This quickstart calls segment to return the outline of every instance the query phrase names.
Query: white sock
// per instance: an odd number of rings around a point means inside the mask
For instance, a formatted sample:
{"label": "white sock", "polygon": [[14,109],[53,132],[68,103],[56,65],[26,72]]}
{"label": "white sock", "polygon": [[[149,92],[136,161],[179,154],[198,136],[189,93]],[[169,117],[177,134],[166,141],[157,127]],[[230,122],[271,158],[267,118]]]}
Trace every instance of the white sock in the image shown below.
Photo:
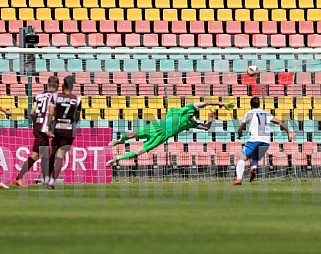
{"label": "white sock", "polygon": [[245,167],[245,161],[243,160],[239,160],[237,164],[236,171],[237,175],[237,179],[242,179],[243,177],[243,175]]}
{"label": "white sock", "polygon": [[45,184],[48,184],[50,179],[50,177],[49,176],[45,176],[44,181]]}
{"label": "white sock", "polygon": [[55,183],[55,181],[52,177],[49,182],[49,185],[54,185]]}

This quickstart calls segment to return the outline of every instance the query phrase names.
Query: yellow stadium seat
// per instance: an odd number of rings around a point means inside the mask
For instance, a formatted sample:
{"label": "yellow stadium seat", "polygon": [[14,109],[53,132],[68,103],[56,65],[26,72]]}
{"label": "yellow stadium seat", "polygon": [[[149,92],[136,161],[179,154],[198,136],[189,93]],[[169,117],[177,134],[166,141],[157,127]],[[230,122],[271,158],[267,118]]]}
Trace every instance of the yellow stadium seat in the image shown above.
{"label": "yellow stadium seat", "polygon": [[12,108],[11,111],[12,115],[10,117],[11,120],[22,120],[26,119],[25,113],[25,109],[19,108]]}
{"label": "yellow stadium seat", "polygon": [[1,9],[3,7],[9,7],[8,0],[0,0],[0,5]]}
{"label": "yellow stadium seat", "polygon": [[90,19],[88,17],[88,13],[87,8],[73,8],[73,19],[76,20],[86,20]]}
{"label": "yellow stadium seat", "polygon": [[[268,96],[267,96],[263,98],[261,96],[260,100],[261,104],[261,108],[263,108],[263,106],[265,110],[269,112],[269,110],[276,108],[274,106],[274,97]],[[265,103],[265,107],[264,107],[263,103]]]}
{"label": "yellow stadium seat", "polygon": [[[228,121],[233,119],[233,112],[232,110],[228,111],[223,109],[218,109],[217,117],[219,119],[217,120]],[[206,116],[205,120],[207,120],[208,116],[208,110]]]}
{"label": "yellow stadium seat", "polygon": [[232,15],[232,10],[230,9],[219,9],[217,12],[217,20],[222,21],[228,21],[233,20]]}
{"label": "yellow stadium seat", "polygon": [[313,7],[316,8],[320,9],[321,7],[321,0],[316,0],[316,6]]}
{"label": "yellow stadium seat", "polygon": [[59,8],[63,7],[62,2],[61,0],[47,0],[47,7],[52,8]]}
{"label": "yellow stadium seat", "polygon": [[248,9],[238,9],[236,10],[235,11],[235,20],[238,21],[250,21],[251,19],[250,14],[250,10]]}
{"label": "yellow stadium seat", "polygon": [[169,110],[171,108],[181,108],[181,97],[177,96],[169,96],[167,98],[168,106]]}
{"label": "yellow stadium seat", "polygon": [[303,9],[310,8],[314,8],[314,1],[312,0],[299,0],[299,7],[300,9],[305,8]]}
{"label": "yellow stadium seat", "polygon": [[136,21],[138,20],[142,20],[142,9],[127,9],[127,20],[132,20]]}
{"label": "yellow stadium seat", "polygon": [[23,109],[27,109],[28,107],[28,96],[17,96],[18,100],[18,107]]}
{"label": "yellow stadium seat", "polygon": [[187,2],[189,1],[185,0],[172,0],[173,4],[173,8],[177,9],[184,8],[188,8],[188,4]]}
{"label": "yellow stadium seat", "polygon": [[272,11],[272,20],[275,21],[285,21],[287,20],[286,15],[286,10],[282,9],[275,9],[273,10]]}
{"label": "yellow stadium seat", "polygon": [[175,9],[164,9],[163,12],[163,20],[168,21],[176,21],[178,20],[177,15],[177,10]]}
{"label": "yellow stadium seat", "polygon": [[185,106],[191,104],[200,102],[200,96],[185,96]]}
{"label": "yellow stadium seat", "polygon": [[103,8],[114,8],[116,7],[115,0],[100,0],[100,7]]}
{"label": "yellow stadium seat", "polygon": [[250,103],[251,97],[240,97],[240,108],[247,110],[249,110],[251,108]]}
{"label": "yellow stadium seat", "polygon": [[317,21],[321,20],[321,9],[308,9],[307,14],[307,20],[310,21]]}
{"label": "yellow stadium seat", "polygon": [[91,8],[90,11],[90,19],[93,20],[106,20],[105,11],[105,9],[101,8]]}
{"label": "yellow stadium seat", "polygon": [[196,19],[196,10],[194,9],[183,9],[182,12],[182,16],[181,14],[182,20],[189,21],[195,21]]}
{"label": "yellow stadium seat", "polygon": [[321,121],[321,109],[313,109],[312,114],[312,119],[314,120]]}
{"label": "yellow stadium seat", "polygon": [[140,119],[138,112],[138,110],[137,109],[127,108],[125,109],[123,109],[123,118],[126,120],[135,120]]}
{"label": "yellow stadium seat", "polygon": [[[204,102],[217,102],[219,101],[219,97],[217,96],[204,96]],[[232,102],[236,101],[236,98],[234,97],[225,96],[227,97],[222,97],[222,101],[225,102]]]}
{"label": "yellow stadium seat", "polygon": [[55,19],[58,20],[70,20],[70,18],[69,9],[67,8],[56,8],[55,11]]}
{"label": "yellow stadium seat", "polygon": [[155,7],[158,8],[162,8],[160,9],[166,8],[170,8],[170,0],[155,0]]}
{"label": "yellow stadium seat", "polygon": [[79,8],[81,7],[80,0],[65,0],[65,7],[68,8]]}
{"label": "yellow stadium seat", "polygon": [[145,108],[145,97],[143,96],[131,96],[130,99],[130,108],[139,109]]}
{"label": "yellow stadium seat", "polygon": [[290,110],[289,109],[285,110],[287,109],[275,109],[275,117],[283,121],[286,120],[291,120]]}
{"label": "yellow stadium seat", "polygon": [[83,7],[88,8],[97,8],[99,7],[98,2],[97,0],[83,0]]}
{"label": "yellow stadium seat", "polygon": [[164,108],[163,101],[163,97],[161,96],[149,96],[148,99],[148,108],[153,109]]}
{"label": "yellow stadium seat", "polygon": [[151,8],[153,7],[152,2],[151,0],[138,0],[137,3],[137,7],[140,8]]}
{"label": "yellow stadium seat", "polygon": [[264,9],[255,9],[254,12],[254,21],[268,21],[269,19],[268,14],[268,10]]}
{"label": "yellow stadium seat", "polygon": [[160,10],[158,9],[146,9],[145,12],[145,20],[155,21],[156,20],[160,20]]}
{"label": "yellow stadium seat", "polygon": [[260,7],[260,1],[258,0],[245,0],[245,5],[244,7],[248,9],[259,9]]}
{"label": "yellow stadium seat", "polygon": [[307,96],[297,96],[296,99],[296,108],[299,109],[310,109],[312,108],[311,101],[311,97]]}
{"label": "yellow stadium seat", "polygon": [[123,9],[115,8],[113,9],[109,9],[109,20],[124,20],[124,14]]}
{"label": "yellow stadium seat", "polygon": [[284,9],[293,9],[297,8],[296,4],[296,0],[282,0],[281,3],[281,8]]}
{"label": "yellow stadium seat", "polygon": [[36,11],[36,19],[39,20],[50,20],[52,19],[51,14],[51,9],[49,8],[37,8]]}
{"label": "yellow stadium seat", "polygon": [[286,96],[279,96],[278,99],[278,108],[281,109],[291,109],[293,108],[293,104],[292,97]]}
{"label": "yellow stadium seat", "polygon": [[224,0],[209,0],[209,7],[212,8],[216,9],[217,8],[224,8]]}
{"label": "yellow stadium seat", "polygon": [[309,120],[309,110],[305,109],[306,110],[302,109],[295,109],[294,112],[294,120],[304,121],[305,120]]}
{"label": "yellow stadium seat", "polygon": [[154,121],[158,120],[158,109],[146,108],[144,108],[143,111],[143,119],[146,121]]}
{"label": "yellow stadium seat", "polygon": [[279,8],[278,5],[278,0],[263,0],[263,8],[266,9],[275,9]]}
{"label": "yellow stadium seat", "polygon": [[8,109],[6,108],[11,109],[15,108],[14,96],[0,96],[0,106],[3,108]]}
{"label": "yellow stadium seat", "polygon": [[26,0],[11,0],[11,7],[27,7]]}
{"label": "yellow stadium seat", "polygon": [[290,20],[293,21],[304,21],[305,19],[304,14],[304,10],[302,9],[293,9],[291,10],[290,11]]}
{"label": "yellow stadium seat", "polygon": [[92,96],[92,108],[106,108],[107,104],[106,96]]}
{"label": "yellow stadium seat", "polygon": [[227,0],[227,7],[230,8],[234,9],[239,8],[243,8],[242,4],[242,0]]}
{"label": "yellow stadium seat", "polygon": [[133,8],[134,6],[134,1],[132,0],[119,0],[119,4],[120,8]]}
{"label": "yellow stadium seat", "polygon": [[200,12],[200,20],[205,21],[209,21],[214,20],[214,10],[212,9],[201,9]]}
{"label": "yellow stadium seat", "polygon": [[38,7],[44,7],[44,3],[43,0],[29,0],[29,7],[33,7],[31,8]]}
{"label": "yellow stadium seat", "polygon": [[99,109],[92,108],[89,108],[85,109],[85,119],[90,120],[101,120],[101,110]]}
{"label": "yellow stadium seat", "polygon": [[89,100],[88,96],[81,96],[81,104],[82,108],[86,109],[91,107],[89,105]]}
{"label": "yellow stadium seat", "polygon": [[126,108],[126,97],[124,96],[111,96],[111,104],[112,108]]}
{"label": "yellow stadium seat", "polygon": [[15,8],[1,8],[1,19],[4,20],[16,20],[16,15]]}
{"label": "yellow stadium seat", "polygon": [[191,3],[191,7],[194,8],[198,9],[201,8],[206,8],[206,1],[204,0],[192,0]]}
{"label": "yellow stadium seat", "polygon": [[19,20],[34,20],[34,13],[33,8],[19,8]]}

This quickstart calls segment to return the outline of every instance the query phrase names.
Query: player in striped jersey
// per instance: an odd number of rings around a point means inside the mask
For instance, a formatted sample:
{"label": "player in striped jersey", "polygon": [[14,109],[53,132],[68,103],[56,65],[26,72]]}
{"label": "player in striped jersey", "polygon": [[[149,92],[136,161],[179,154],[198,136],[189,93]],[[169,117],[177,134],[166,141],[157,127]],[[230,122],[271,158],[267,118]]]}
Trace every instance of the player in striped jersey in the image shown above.
{"label": "player in striped jersey", "polygon": [[[49,113],[48,111],[51,98],[53,94],[57,91],[59,84],[59,80],[56,76],[52,76],[48,78],[48,91],[38,94],[35,99],[36,101],[35,108],[32,108],[30,114],[32,118],[34,123],[34,127],[33,132],[35,138],[32,153],[28,158],[23,165],[21,170],[16,178],[13,183],[21,187],[26,187],[22,180],[24,175],[32,166],[39,158],[39,154],[42,154],[41,165],[44,176],[49,175],[48,164],[49,148],[49,139],[47,135],[48,128],[47,126]],[[48,173],[46,173],[43,171],[48,171]]]}

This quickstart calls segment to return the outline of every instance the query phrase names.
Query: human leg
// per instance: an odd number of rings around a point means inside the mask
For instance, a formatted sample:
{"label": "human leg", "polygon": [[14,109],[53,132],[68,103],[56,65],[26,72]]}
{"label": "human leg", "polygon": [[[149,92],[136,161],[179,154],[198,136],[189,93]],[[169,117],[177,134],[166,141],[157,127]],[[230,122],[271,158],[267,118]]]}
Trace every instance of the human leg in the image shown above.
{"label": "human leg", "polygon": [[120,140],[111,141],[108,145],[110,147],[117,146],[115,145],[123,144],[128,140],[136,137],[136,132],[131,132],[127,133],[123,135],[122,136]]}

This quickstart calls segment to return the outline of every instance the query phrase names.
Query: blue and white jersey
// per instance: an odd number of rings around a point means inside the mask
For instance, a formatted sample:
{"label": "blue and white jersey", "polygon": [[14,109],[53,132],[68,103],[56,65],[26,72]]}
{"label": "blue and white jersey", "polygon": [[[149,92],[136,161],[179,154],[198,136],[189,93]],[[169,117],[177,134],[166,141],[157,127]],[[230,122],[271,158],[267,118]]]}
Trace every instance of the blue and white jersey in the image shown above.
{"label": "blue and white jersey", "polygon": [[248,125],[248,129],[250,133],[250,137],[248,141],[253,142],[259,141],[260,142],[270,143],[270,127],[271,121],[274,117],[274,116],[260,108],[256,108],[249,111],[245,114],[242,123],[246,123]]}

